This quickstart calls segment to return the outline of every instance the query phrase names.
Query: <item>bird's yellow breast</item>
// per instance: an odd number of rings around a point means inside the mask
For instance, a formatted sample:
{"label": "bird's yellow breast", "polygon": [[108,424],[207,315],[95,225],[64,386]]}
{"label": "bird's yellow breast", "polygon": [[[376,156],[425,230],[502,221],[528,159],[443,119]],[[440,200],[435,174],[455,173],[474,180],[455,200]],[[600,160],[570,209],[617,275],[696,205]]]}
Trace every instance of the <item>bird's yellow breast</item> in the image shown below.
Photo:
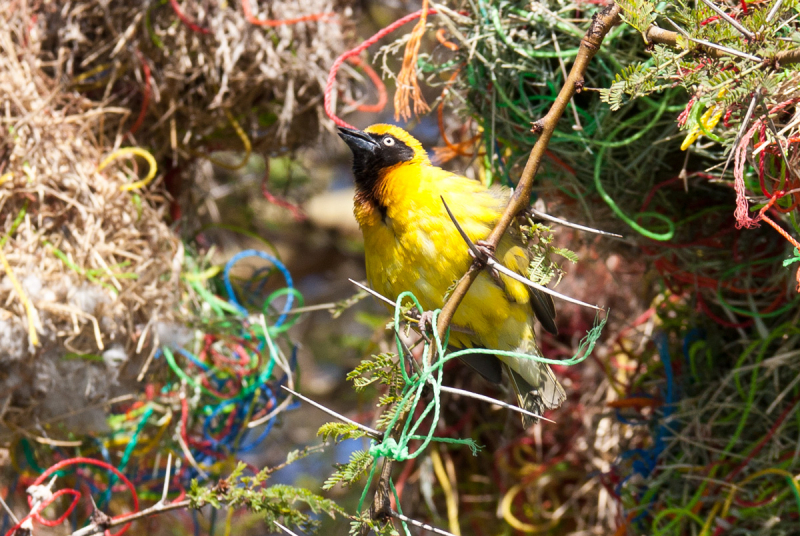
{"label": "bird's yellow breast", "polygon": [[[365,242],[367,276],[372,288],[394,300],[402,291],[412,291],[426,310],[441,308],[448,291],[465,272],[472,260],[466,245],[444,209],[442,198],[446,201],[457,220],[473,242],[488,236],[506,204],[507,194],[486,189],[478,182],[455,175],[425,163],[401,165],[387,171],[382,178],[378,197],[382,204],[382,210],[370,203],[356,203],[355,214],[362,229]],[[483,272],[473,285],[456,313],[453,324],[471,330],[474,334],[452,333],[451,340],[456,345],[466,347],[480,346],[498,349],[517,349],[522,341],[533,340],[533,316],[526,287],[510,279],[501,284]],[[505,238],[496,252],[501,258],[514,246]]]}

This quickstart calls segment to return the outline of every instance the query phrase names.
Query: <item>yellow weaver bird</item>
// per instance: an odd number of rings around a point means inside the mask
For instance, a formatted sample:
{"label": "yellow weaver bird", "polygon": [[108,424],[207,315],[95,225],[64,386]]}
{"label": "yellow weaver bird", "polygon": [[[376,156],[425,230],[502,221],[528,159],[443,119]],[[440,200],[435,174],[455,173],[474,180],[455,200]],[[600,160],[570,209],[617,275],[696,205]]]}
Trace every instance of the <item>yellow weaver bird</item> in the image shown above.
{"label": "yellow weaver bird", "polygon": [[[362,131],[340,127],[339,134],[352,151],[355,183],[354,213],[364,236],[367,276],[372,289],[394,300],[402,291],[411,291],[428,312],[442,307],[447,290],[465,273],[472,261],[466,245],[444,209],[442,197],[461,226],[474,243],[487,237],[506,208],[511,191],[503,188],[487,188],[478,182],[432,165],[420,143],[402,128],[378,123]],[[453,318],[450,345],[460,348],[485,348],[539,355],[533,328],[535,317],[550,332],[556,333],[555,310],[551,297],[504,275],[483,271],[470,288]],[[461,359],[492,383],[500,383],[504,367],[517,395],[519,406],[539,415],[546,409],[558,408],[567,396],[549,366],[530,359],[474,354]],[[531,258],[518,236],[506,233],[496,249],[497,259],[508,268],[526,277]],[[524,416],[523,422],[526,427],[535,420]]]}

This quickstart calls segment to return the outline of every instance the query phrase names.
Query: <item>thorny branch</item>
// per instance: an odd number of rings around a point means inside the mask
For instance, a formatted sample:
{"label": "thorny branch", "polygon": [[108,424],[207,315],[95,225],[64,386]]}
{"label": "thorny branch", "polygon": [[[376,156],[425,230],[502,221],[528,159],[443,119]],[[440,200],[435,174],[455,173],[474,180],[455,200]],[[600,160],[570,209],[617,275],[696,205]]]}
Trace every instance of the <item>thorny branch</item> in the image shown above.
{"label": "thorny branch", "polygon": [[[649,43],[657,43],[675,47],[679,46],[678,41],[680,34],[677,32],[663,29],[654,25],[650,25],[644,35]],[[800,62],[800,48],[778,52],[774,57],[764,59],[764,65],[783,65],[796,63]],[[697,46],[701,51],[710,57],[717,58],[721,58],[727,56],[726,52],[718,48],[713,48],[702,44]]]}
{"label": "thorny branch", "polygon": [[[559,120],[568,106],[573,95],[581,89],[584,83],[584,75],[591,60],[598,50],[605,36],[611,28],[619,23],[620,6],[612,4],[593,16],[591,24],[581,42],[578,54],[566,80],[553,105],[545,117],[535,123],[532,130],[540,132],[540,137],[532,149],[517,186],[506,209],[485,243],[490,248],[495,248],[515,217],[527,207],[533,187],[533,180],[545,153],[547,146]],[[440,337],[444,338],[445,333],[458,307],[482,268],[483,262],[476,259],[459,282],[439,315],[437,327]]]}
{"label": "thorny branch", "polygon": [[[533,125],[533,130],[540,132],[540,137],[532,150],[514,193],[500,219],[491,233],[484,242],[490,249],[496,248],[500,240],[516,216],[528,206],[535,176],[557,124],[576,92],[580,91],[584,83],[584,75],[591,60],[598,50],[610,29],[619,23],[620,6],[612,4],[594,15],[592,22],[581,42],[579,51],[563,87],[547,115]],[[442,340],[458,307],[485,264],[481,259],[475,259],[457,285],[438,317],[437,329]],[[390,506],[388,487],[388,477],[391,473],[392,461],[386,458],[370,512],[371,519],[387,520],[394,516]],[[369,525],[363,524],[359,533],[363,536],[369,533]]]}
{"label": "thorny branch", "polygon": [[70,536],[93,536],[97,534],[101,534],[107,530],[116,526],[123,525],[136,520],[174,510],[188,508],[190,505],[190,500],[186,499],[181,501],[164,504],[160,502],[148,508],[124,517],[113,519],[108,518],[108,520],[99,523],[93,520],[89,525],[72,533]]}

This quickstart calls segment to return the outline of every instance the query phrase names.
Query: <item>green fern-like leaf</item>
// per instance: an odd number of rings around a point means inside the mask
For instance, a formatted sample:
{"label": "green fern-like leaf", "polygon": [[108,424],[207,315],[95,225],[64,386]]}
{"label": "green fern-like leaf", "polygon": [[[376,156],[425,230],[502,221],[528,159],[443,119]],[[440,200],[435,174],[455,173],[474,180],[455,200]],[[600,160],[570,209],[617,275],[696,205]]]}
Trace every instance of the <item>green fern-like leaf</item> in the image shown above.
{"label": "green fern-like leaf", "polygon": [[365,432],[355,425],[346,423],[334,422],[330,422],[322,425],[318,430],[317,435],[322,437],[322,441],[327,441],[332,438],[334,442],[339,442],[347,439],[360,438],[366,436],[366,432]]}
{"label": "green fern-like leaf", "polygon": [[351,454],[349,462],[343,465],[339,465],[336,472],[328,478],[322,486],[323,490],[329,490],[338,484],[349,486],[357,482],[370,468],[374,462],[374,458],[370,455],[368,451],[358,450]]}
{"label": "green fern-like leaf", "polygon": [[[387,428],[392,421],[399,410],[400,405],[395,403],[386,410],[381,415],[377,420],[375,425],[378,430],[383,430]],[[399,420],[407,413],[407,409],[410,404],[403,404],[403,408],[398,417]]]}
{"label": "green fern-like leaf", "polygon": [[394,383],[394,377],[398,364],[395,354],[389,353],[372,356],[364,360],[352,371],[346,376],[347,380],[352,380],[356,390],[359,391],[376,382],[387,385]]}
{"label": "green fern-like leaf", "polygon": [[349,533],[350,536],[355,536],[361,532],[362,526],[367,525],[376,536],[401,536],[391,521],[376,521],[369,518],[369,516],[363,516],[356,520],[351,521]]}
{"label": "green fern-like leaf", "polygon": [[649,26],[654,22],[656,17],[655,10],[655,3],[644,0],[617,0],[622,12],[620,16],[623,20],[642,34],[646,41],[646,33]]}
{"label": "green fern-like leaf", "polygon": [[566,248],[554,247],[552,249],[552,253],[558,255],[562,256],[574,264],[578,262],[579,258],[576,253]]}

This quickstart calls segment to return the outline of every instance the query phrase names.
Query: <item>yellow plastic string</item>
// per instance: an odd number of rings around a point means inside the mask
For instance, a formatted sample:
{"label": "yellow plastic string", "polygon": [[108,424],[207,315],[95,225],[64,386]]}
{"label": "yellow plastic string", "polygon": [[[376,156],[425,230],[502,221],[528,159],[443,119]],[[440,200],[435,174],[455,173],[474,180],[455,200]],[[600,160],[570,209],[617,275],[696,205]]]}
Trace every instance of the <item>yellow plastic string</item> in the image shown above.
{"label": "yellow plastic string", "polygon": [[227,512],[225,526],[224,536],[230,536],[231,532],[232,519],[233,515],[235,509],[233,507],[229,507]]}
{"label": "yellow plastic string", "polygon": [[458,504],[449,478],[442,462],[441,456],[437,448],[433,448],[430,455],[432,462],[434,471],[440,483],[445,496],[449,527],[449,531],[456,536],[461,536],[460,527],[458,517]]}
{"label": "yellow plastic string", "polygon": [[[111,73],[113,66],[111,63],[103,63],[92,69],[73,78],[71,84],[72,87],[81,91],[87,91],[103,87],[107,82],[108,77]],[[127,65],[118,65],[116,76],[120,76],[127,71]],[[86,82],[89,79],[103,72],[104,71],[110,71],[105,75],[97,79],[99,80]]]}
{"label": "yellow plastic string", "polygon": [[172,421],[172,412],[170,411],[162,418],[163,422],[160,426],[159,429],[151,440],[145,444],[139,447],[134,452],[135,457],[143,457],[157,446],[161,445],[161,440],[168,429],[170,424]]}
{"label": "yellow plastic string", "polygon": [[500,505],[500,509],[503,517],[507,523],[517,530],[527,533],[535,533],[544,532],[555,526],[559,520],[552,520],[546,523],[539,525],[535,525],[521,521],[511,512],[511,507],[516,496],[523,488],[523,484],[516,484],[510,488],[503,498]]}
{"label": "yellow plastic string", "polygon": [[231,165],[214,158],[209,155],[203,154],[192,150],[188,150],[192,155],[206,159],[214,165],[228,170],[235,171],[241,169],[246,165],[250,158],[252,150],[252,145],[247,135],[231,113],[227,110],[223,111],[242,142],[245,153],[240,164]]}
{"label": "yellow plastic string", "polygon": [[1,185],[13,178],[13,173],[9,172],[0,176],[0,185]]}
{"label": "yellow plastic string", "polygon": [[[689,133],[681,145],[681,150],[684,151],[695,142],[703,132],[710,132],[717,125],[722,116],[725,109],[721,104],[715,104],[703,113],[700,119],[700,124],[696,124],[690,129]],[[718,101],[724,97],[727,93],[727,87],[719,91],[717,98]],[[702,106],[699,102],[693,106]]]}
{"label": "yellow plastic string", "polygon": [[14,274],[8,261],[2,249],[0,249],[0,262],[8,276],[13,288],[15,289],[26,312],[28,323],[28,330],[29,340],[32,346],[38,346],[39,344],[37,329],[40,325],[40,321],[36,310],[30,301],[21,285]]}
{"label": "yellow plastic string", "polygon": [[757,478],[770,474],[778,475],[786,478],[791,484],[796,495],[800,496],[800,485],[793,475],[789,472],[785,470],[777,468],[768,468],[751,475],[740,481],[736,486],[732,487],[724,504],[720,517],[724,519],[727,515],[736,493],[740,489],[749,482]]}
{"label": "yellow plastic string", "polygon": [[707,536],[710,532],[713,523],[719,510],[722,506],[722,502],[717,502],[713,507],[701,531],[700,536]]}
{"label": "yellow plastic string", "polygon": [[222,270],[222,265],[216,265],[208,268],[202,272],[198,273],[194,273],[184,272],[182,275],[183,278],[188,281],[204,281],[212,278],[219,274]]}
{"label": "yellow plastic string", "polygon": [[150,170],[144,179],[120,186],[121,191],[128,191],[142,188],[147,185],[155,178],[157,171],[157,164],[154,157],[147,151],[138,147],[129,147],[119,149],[113,152],[101,162],[96,171],[101,172],[106,166],[114,160],[120,157],[130,155],[139,156],[147,161]]}

